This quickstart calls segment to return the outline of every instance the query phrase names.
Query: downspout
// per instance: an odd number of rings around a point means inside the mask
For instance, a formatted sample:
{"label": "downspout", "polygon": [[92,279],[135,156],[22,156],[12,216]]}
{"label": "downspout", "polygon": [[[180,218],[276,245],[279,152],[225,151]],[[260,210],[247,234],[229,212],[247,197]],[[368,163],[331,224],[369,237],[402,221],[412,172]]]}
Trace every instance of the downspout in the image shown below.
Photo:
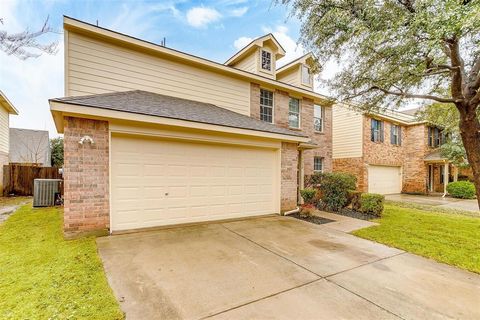
{"label": "downspout", "polygon": [[301,210],[299,208],[298,205],[295,209],[288,211],[284,212],[283,215],[285,216],[297,213]]}

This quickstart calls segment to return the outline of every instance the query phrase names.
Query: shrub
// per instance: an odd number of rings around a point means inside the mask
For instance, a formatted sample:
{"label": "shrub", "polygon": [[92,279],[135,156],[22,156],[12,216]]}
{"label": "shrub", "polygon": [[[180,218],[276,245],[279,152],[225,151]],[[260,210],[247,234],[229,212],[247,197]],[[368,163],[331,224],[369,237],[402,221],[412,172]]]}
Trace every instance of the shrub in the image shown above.
{"label": "shrub", "polygon": [[316,172],[318,173],[313,173],[315,174],[305,176],[305,186],[307,186],[309,188],[314,188],[319,186],[321,182],[323,175],[322,173]]}
{"label": "shrub", "polygon": [[384,202],[385,198],[384,196],[380,194],[370,193],[363,193],[360,197],[360,211],[364,213],[372,214],[380,217],[383,212],[384,208]]}
{"label": "shrub", "polygon": [[452,197],[457,198],[467,199],[471,199],[475,197],[475,188],[474,184],[468,181],[455,181],[457,182],[452,182],[447,185],[447,191]]}
{"label": "shrub", "polygon": [[303,199],[306,204],[313,204],[317,190],[310,188],[306,188],[302,190],[300,190],[300,193]]}
{"label": "shrub", "polygon": [[322,173],[319,186],[322,196],[321,200],[329,210],[337,211],[344,207],[348,204],[349,192],[355,190],[356,186],[356,177],[351,174],[338,172],[336,173]]}
{"label": "shrub", "polygon": [[356,211],[360,211],[361,203],[361,196],[363,193],[364,192],[356,191],[351,191],[350,194],[350,198],[351,208]]}
{"label": "shrub", "polygon": [[308,217],[312,216],[314,212],[316,209],[314,205],[312,204],[302,204],[300,210],[300,216],[303,217]]}

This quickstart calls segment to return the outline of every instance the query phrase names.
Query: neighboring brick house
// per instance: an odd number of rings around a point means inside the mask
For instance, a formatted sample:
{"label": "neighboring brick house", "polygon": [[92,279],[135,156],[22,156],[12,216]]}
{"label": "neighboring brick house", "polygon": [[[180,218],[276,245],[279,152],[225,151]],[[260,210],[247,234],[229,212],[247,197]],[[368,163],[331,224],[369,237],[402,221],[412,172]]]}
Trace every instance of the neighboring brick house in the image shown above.
{"label": "neighboring brick house", "polygon": [[445,193],[447,182],[458,180],[459,170],[441,156],[438,147],[445,141],[445,137],[441,129],[429,126],[426,122],[418,121],[412,112],[387,111],[375,114],[365,114],[359,113],[345,106],[335,106],[333,120],[333,171],[355,173],[359,191],[387,194],[403,193],[424,194],[432,192],[438,192]]}
{"label": "neighboring brick house", "polygon": [[303,184],[303,177],[317,171],[331,171],[332,165],[331,101],[313,91],[313,80],[308,67],[313,59],[310,53],[277,69],[276,62],[286,53],[272,34],[254,40],[223,64],[218,63],[134,38],[70,18],[65,17],[65,98],[50,99],[51,111],[58,131],[64,133],[65,153],[64,171],[65,191],[64,229],[67,235],[102,230],[113,232],[167,225],[280,213],[297,208],[299,190]]}

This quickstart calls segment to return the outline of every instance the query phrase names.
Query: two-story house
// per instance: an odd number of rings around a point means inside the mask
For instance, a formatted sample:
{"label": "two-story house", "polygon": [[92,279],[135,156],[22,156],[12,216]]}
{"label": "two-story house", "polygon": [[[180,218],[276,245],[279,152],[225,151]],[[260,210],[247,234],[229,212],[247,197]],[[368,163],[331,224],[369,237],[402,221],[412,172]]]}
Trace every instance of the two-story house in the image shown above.
{"label": "two-story house", "polygon": [[65,45],[65,97],[50,100],[51,111],[58,131],[64,134],[65,151],[64,172],[64,229],[67,235],[102,230],[117,232],[134,229],[280,213],[296,208],[298,201],[298,189],[302,187],[304,174],[331,170],[331,120],[332,112],[328,99],[314,92],[312,75],[309,68],[310,53],[277,69],[277,61],[285,55],[285,51],[272,34],[268,34],[253,41],[222,64],[73,19],[64,17]]}
{"label": "two-story house", "polygon": [[373,114],[359,113],[346,106],[336,106],[333,112],[333,165],[334,171],[353,173],[357,178],[359,191],[386,194],[404,193],[421,194],[436,192],[445,194],[447,182],[458,180],[459,170],[440,154],[438,147],[445,142],[446,137],[440,128],[430,126],[426,121],[418,121],[412,112],[385,111]]}

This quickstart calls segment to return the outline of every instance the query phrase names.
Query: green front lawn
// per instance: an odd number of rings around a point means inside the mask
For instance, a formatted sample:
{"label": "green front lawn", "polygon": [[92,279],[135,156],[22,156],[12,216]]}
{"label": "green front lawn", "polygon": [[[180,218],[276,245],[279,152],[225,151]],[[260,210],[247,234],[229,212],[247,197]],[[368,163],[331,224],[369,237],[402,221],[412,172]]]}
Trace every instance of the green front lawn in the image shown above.
{"label": "green front lawn", "polygon": [[95,238],[86,238],[78,240],[67,241],[63,239],[62,230],[62,210],[56,208],[32,209],[31,205],[24,205],[0,226],[0,319],[123,319],[123,314],[107,282],[97,251]]}
{"label": "green front lawn", "polygon": [[379,225],[352,232],[356,236],[375,241],[448,264],[474,272],[480,273],[480,218],[467,216],[402,207],[386,203],[384,213],[381,219],[375,220]]}

